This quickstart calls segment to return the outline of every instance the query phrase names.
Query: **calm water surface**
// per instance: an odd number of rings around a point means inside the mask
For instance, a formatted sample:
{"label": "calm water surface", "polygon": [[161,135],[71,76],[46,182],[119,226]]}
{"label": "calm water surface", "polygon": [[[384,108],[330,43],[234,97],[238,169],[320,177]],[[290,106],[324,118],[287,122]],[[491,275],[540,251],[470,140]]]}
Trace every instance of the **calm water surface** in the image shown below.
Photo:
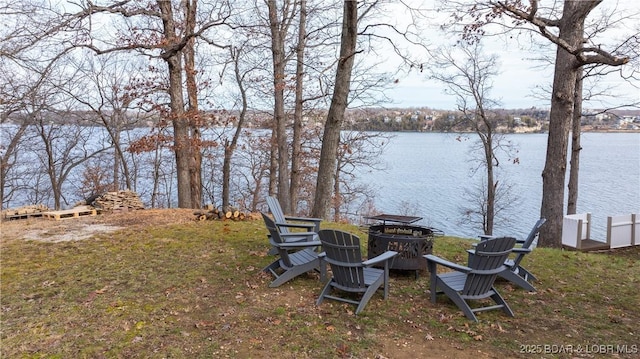
{"label": "calm water surface", "polygon": [[[462,208],[470,205],[464,196],[465,190],[472,190],[481,178],[482,173],[473,174],[474,162],[470,149],[476,138],[470,134],[468,140],[460,140],[457,134],[423,133],[399,133],[391,141],[382,158],[387,167],[387,171],[362,173],[359,178],[377,189],[375,204],[378,210],[387,213],[411,214],[423,217],[421,224],[439,228],[448,235],[475,237],[481,233],[481,229],[463,220]],[[592,238],[606,240],[606,226],[607,216],[634,213],[640,213],[640,133],[584,133],[581,140],[582,148],[580,163],[578,213],[592,212]],[[499,180],[512,185],[514,192],[519,198],[505,213],[509,221],[497,224],[493,234],[509,234],[524,238],[540,215],[542,184],[541,173],[545,165],[547,134],[518,134],[505,136],[518,147],[519,164],[510,163],[506,158],[501,161]]]}

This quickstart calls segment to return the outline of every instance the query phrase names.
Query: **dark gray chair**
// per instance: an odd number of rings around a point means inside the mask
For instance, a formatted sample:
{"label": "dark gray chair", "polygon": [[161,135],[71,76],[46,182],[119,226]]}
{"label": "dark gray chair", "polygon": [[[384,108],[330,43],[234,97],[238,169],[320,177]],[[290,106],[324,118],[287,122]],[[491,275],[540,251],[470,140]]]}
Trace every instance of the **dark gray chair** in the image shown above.
{"label": "dark gray chair", "polygon": [[[510,316],[514,315],[512,311],[494,286],[495,279],[506,267],[504,263],[516,243],[516,239],[511,237],[500,237],[485,240],[477,244],[474,255],[470,257],[468,266],[463,266],[445,260],[434,255],[425,255],[427,262],[427,267],[430,272],[431,303],[436,303],[438,293],[443,293],[453,301],[463,312],[468,319],[478,322],[475,312],[497,309],[501,309]],[[471,308],[467,301],[484,299],[489,297],[497,304],[489,306]],[[442,265],[455,270],[451,272],[437,273],[437,265]]]}
{"label": "dark gray chair", "polygon": [[[269,195],[266,199],[271,214],[272,214],[275,225],[277,226],[280,233],[285,234],[282,239],[286,242],[298,242],[303,241],[318,240],[317,233],[319,231],[321,219],[315,218],[296,217],[290,216],[285,216],[277,198]],[[274,255],[278,253],[277,248],[273,247],[268,252],[269,255]]]}
{"label": "dark gray chair", "polygon": [[[525,240],[517,240],[516,244],[520,245],[516,247],[511,251],[516,255],[512,258],[508,258],[505,262],[506,269],[498,275],[511,282],[528,291],[536,291],[535,287],[530,282],[537,280],[537,278],[521,265],[522,260],[524,259],[526,254],[530,253],[533,249],[533,244],[539,233],[540,229],[547,220],[544,218],[540,218],[533,227]],[[481,236],[481,239],[486,239],[491,237]],[[473,256],[473,250],[471,250],[469,255]]]}
{"label": "dark gray chair", "polygon": [[281,231],[284,233],[290,232],[288,228],[301,228],[318,233],[320,229],[320,223],[323,219],[316,218],[288,216],[284,214],[278,199],[272,196],[268,196],[266,199],[269,209],[277,225],[282,226]]}
{"label": "dark gray chair", "polygon": [[[319,231],[319,237],[326,255],[324,259],[330,266],[332,273],[332,277],[325,285],[316,303],[319,306],[325,298],[331,299],[357,305],[356,315],[362,311],[376,291],[382,287],[384,291],[384,299],[388,298],[389,272],[389,262],[398,253],[394,251],[387,251],[369,260],[363,261],[361,252],[360,239],[356,236],[343,231],[326,229]],[[331,295],[332,288],[342,291],[355,294],[350,298]],[[383,269],[370,267],[383,264]],[[359,295],[360,299],[351,299]]]}
{"label": "dark gray chair", "polygon": [[[316,250],[321,244],[318,240],[287,242],[286,238],[292,234],[280,233],[279,227],[275,223],[268,215],[261,213],[266,226],[269,232],[268,238],[270,243],[276,250],[279,256],[277,259],[263,269],[263,272],[272,274],[275,278],[269,287],[277,287],[300,275],[314,270],[320,272],[320,277],[323,282],[326,276],[326,266]],[[316,232],[309,232],[309,234],[315,236]]]}

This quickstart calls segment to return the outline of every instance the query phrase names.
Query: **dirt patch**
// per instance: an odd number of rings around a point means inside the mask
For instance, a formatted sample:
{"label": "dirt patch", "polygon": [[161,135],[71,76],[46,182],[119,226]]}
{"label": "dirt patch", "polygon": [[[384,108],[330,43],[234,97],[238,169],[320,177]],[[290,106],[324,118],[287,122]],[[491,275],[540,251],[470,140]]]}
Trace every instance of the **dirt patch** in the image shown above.
{"label": "dirt patch", "polygon": [[38,217],[0,222],[0,237],[4,240],[18,239],[51,242],[58,242],[84,240],[88,239],[98,234],[110,232],[126,228],[136,228],[185,223],[196,220],[192,209],[150,209],[126,212],[110,213],[102,213],[95,216],[84,216],[59,220]]}
{"label": "dirt patch", "polygon": [[73,226],[64,225],[51,228],[35,229],[24,232],[22,236],[26,240],[33,240],[56,243],[60,242],[82,240],[89,239],[94,235],[100,233],[105,233],[114,231],[119,229],[122,227],[111,226],[100,224],[87,224],[89,225]]}

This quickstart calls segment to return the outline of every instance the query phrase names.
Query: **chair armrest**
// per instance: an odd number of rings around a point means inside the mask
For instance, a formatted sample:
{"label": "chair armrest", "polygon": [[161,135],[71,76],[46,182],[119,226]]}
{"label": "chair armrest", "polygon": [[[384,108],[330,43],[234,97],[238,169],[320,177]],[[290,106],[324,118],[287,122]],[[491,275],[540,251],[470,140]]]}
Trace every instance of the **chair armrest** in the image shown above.
{"label": "chair armrest", "polygon": [[313,237],[318,235],[316,234],[318,233],[309,231],[310,232],[298,232],[284,233],[280,233],[280,237],[284,239],[290,237]]}
{"label": "chair armrest", "polygon": [[312,222],[313,228],[316,232],[320,230],[320,222],[323,220],[320,218],[305,217],[285,216],[285,220],[301,222]]}
{"label": "chair armrest", "polygon": [[276,226],[280,227],[295,228],[301,228],[309,230],[316,228],[315,224],[311,223],[284,223],[278,222],[277,221]]}
{"label": "chair armrest", "polygon": [[290,242],[278,243],[270,239],[270,244],[271,244],[276,247],[288,249],[290,249],[312,247],[316,247],[321,246],[322,242],[318,240],[306,241],[294,242]]}
{"label": "chair armrest", "polygon": [[321,222],[322,220],[321,218],[303,217],[285,216],[286,221],[287,220],[296,221],[301,221],[312,222],[316,223],[317,222]]}
{"label": "chair armrest", "polygon": [[463,266],[446,260],[441,258],[434,255],[424,255],[424,258],[426,258],[427,262],[431,262],[442,265],[455,270],[467,273],[473,270],[467,266]]}
{"label": "chair armrest", "polygon": [[398,252],[394,251],[387,251],[375,257],[362,262],[363,266],[369,266],[382,262],[386,261],[392,258],[398,254]]}
{"label": "chair armrest", "polygon": [[533,250],[530,248],[523,248],[515,247],[512,249],[512,253],[529,253]]}
{"label": "chair armrest", "polygon": [[[477,236],[479,237],[481,241],[487,240],[493,238],[497,237],[496,236],[490,235],[481,235]],[[522,239],[516,239],[516,244],[521,244],[525,243],[526,240]]]}

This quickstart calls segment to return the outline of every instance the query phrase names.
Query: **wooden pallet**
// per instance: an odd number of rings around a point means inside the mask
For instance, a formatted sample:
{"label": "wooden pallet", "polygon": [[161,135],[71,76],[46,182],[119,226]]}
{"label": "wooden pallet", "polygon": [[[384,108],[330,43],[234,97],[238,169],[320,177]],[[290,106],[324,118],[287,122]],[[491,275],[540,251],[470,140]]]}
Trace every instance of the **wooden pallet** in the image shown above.
{"label": "wooden pallet", "polygon": [[96,216],[97,214],[96,209],[88,208],[75,208],[73,209],[56,211],[42,212],[43,217],[51,219],[58,220],[74,218],[78,218],[82,216]]}
{"label": "wooden pallet", "polygon": [[36,205],[28,205],[16,208],[12,208],[8,209],[2,211],[2,220],[14,220],[25,219],[35,217],[42,217],[42,213],[50,209],[41,204]]}
{"label": "wooden pallet", "polygon": [[5,213],[4,220],[15,220],[26,219],[36,217],[42,217],[42,212],[35,212],[33,213],[29,213],[15,214],[10,215]]}

